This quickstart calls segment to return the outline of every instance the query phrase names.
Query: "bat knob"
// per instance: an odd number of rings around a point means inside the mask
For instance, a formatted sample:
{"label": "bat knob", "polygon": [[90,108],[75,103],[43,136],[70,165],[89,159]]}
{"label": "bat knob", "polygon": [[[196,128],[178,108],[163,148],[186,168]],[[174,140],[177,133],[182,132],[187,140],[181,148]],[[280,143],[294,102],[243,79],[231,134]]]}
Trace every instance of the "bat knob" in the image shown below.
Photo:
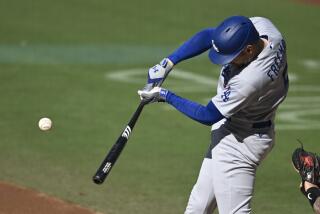
{"label": "bat knob", "polygon": [[92,179],[95,184],[102,184],[103,183],[103,179],[99,176],[97,175],[92,178],[94,179]]}

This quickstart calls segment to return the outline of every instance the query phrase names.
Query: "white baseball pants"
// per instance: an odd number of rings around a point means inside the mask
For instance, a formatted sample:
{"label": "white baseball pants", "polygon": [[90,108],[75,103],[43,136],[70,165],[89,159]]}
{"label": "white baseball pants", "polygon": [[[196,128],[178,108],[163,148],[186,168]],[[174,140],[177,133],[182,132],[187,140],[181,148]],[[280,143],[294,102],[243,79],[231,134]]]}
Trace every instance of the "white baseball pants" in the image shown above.
{"label": "white baseball pants", "polygon": [[[252,198],[254,188],[256,169],[260,162],[268,153],[272,149],[274,141],[274,134],[272,129],[263,133],[239,136],[235,137],[230,131],[223,126],[218,129],[213,131],[213,144],[211,152],[203,161],[197,181],[192,190],[187,207],[184,214],[212,214],[215,208],[218,207],[219,214],[247,214],[251,212],[250,202]],[[210,159],[210,155],[213,157]]]}

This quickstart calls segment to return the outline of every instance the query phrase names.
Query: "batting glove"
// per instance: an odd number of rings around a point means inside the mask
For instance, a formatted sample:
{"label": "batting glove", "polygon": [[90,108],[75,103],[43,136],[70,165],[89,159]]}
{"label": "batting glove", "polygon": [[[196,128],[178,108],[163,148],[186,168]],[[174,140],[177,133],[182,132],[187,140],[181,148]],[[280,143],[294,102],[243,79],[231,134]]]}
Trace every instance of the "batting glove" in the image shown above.
{"label": "batting glove", "polygon": [[166,74],[171,71],[174,65],[168,58],[164,58],[160,63],[156,65],[149,69],[148,74],[148,80],[147,84],[151,84],[154,86],[156,86],[161,82],[165,75]]}
{"label": "batting glove", "polygon": [[151,91],[142,90],[138,90],[138,93],[141,99],[141,100],[145,100],[149,102],[149,103],[154,102],[164,102],[166,101],[166,97],[169,91],[163,88],[157,87],[155,87],[150,90]]}

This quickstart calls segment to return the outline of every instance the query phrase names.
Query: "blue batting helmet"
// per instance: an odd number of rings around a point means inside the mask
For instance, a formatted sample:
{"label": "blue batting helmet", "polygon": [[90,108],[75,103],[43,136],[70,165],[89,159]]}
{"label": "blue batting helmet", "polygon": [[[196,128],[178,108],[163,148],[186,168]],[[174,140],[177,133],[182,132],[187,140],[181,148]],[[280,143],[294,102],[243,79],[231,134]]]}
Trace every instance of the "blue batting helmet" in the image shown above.
{"label": "blue batting helmet", "polygon": [[225,65],[229,63],[238,56],[245,47],[249,44],[256,42],[259,38],[259,34],[250,19],[246,17],[242,16],[231,16],[223,21],[214,31],[212,38],[212,47],[209,53],[209,57],[211,61],[215,64]]}

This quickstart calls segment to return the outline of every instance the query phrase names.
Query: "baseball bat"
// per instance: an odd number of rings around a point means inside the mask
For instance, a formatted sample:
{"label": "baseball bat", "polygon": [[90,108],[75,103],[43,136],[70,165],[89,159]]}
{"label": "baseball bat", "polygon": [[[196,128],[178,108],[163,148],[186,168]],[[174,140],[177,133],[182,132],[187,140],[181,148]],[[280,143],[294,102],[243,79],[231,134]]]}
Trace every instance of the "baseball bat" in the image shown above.
{"label": "baseball bat", "polygon": [[[145,105],[151,101],[149,100],[141,100],[141,101],[138,107],[131,118],[129,122],[118,138],[117,140],[108,153],[93,177],[93,182],[97,184],[102,184],[108,175],[115,164],[125,146],[134,127]],[[167,76],[169,72],[167,72],[161,82],[154,86],[161,86],[163,82]]]}

